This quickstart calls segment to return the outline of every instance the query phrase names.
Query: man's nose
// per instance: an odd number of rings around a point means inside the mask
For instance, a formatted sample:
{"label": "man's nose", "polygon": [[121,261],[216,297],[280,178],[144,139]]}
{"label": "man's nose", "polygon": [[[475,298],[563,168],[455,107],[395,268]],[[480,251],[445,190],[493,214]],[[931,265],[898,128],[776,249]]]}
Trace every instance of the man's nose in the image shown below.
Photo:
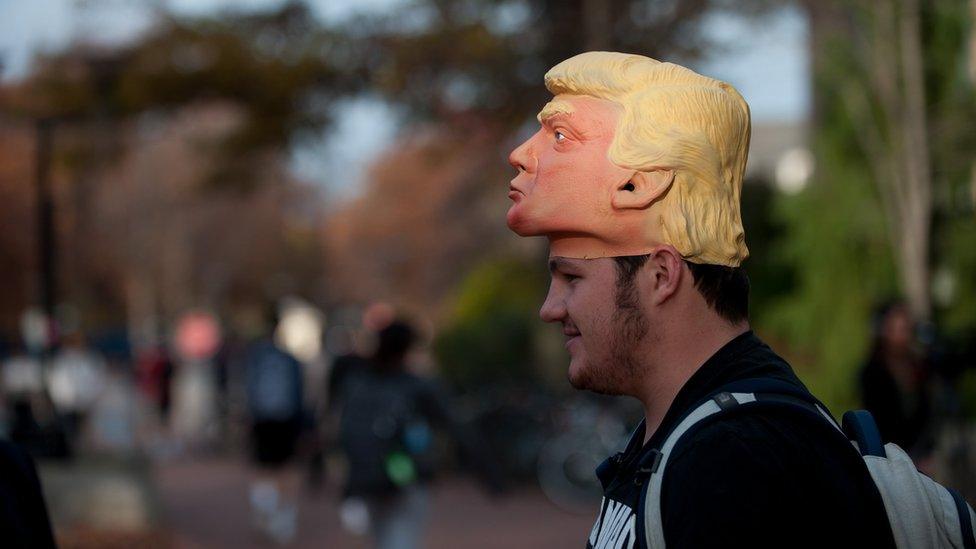
{"label": "man's nose", "polygon": [[533,138],[529,138],[510,153],[509,158],[509,163],[520,172],[534,172],[535,168],[535,155],[532,146]]}
{"label": "man's nose", "polygon": [[553,285],[550,285],[549,291],[543,304],[540,309],[540,318],[545,322],[560,322],[566,315],[565,301],[554,291]]}

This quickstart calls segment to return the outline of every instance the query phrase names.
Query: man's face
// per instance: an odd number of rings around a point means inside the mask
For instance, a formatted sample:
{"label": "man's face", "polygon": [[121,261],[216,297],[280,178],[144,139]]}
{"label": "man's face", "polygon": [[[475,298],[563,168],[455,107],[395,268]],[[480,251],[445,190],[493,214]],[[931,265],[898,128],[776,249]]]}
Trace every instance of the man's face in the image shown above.
{"label": "man's face", "polygon": [[611,201],[614,190],[627,183],[635,172],[612,164],[607,155],[621,114],[621,107],[610,101],[587,96],[559,95],[543,110],[541,129],[510,154],[509,161],[519,172],[511,182],[509,197],[514,202],[507,214],[508,226],[522,236],[591,230],[607,223],[612,214]]}
{"label": "man's face", "polygon": [[649,335],[649,323],[643,312],[640,301],[639,281],[635,280],[632,285],[620,285],[614,258],[602,258],[589,260],[554,257],[550,259],[551,283],[547,297],[540,311],[541,318],[547,322],[561,322],[567,339],[566,346],[571,356],[568,374],[569,381],[576,388],[607,394],[633,394],[635,385],[643,374],[638,357],[643,342]]}
{"label": "man's face", "polygon": [[901,306],[897,306],[887,313],[883,321],[883,335],[888,345],[894,349],[904,349],[910,346],[913,338],[913,326],[911,316],[907,308]]}

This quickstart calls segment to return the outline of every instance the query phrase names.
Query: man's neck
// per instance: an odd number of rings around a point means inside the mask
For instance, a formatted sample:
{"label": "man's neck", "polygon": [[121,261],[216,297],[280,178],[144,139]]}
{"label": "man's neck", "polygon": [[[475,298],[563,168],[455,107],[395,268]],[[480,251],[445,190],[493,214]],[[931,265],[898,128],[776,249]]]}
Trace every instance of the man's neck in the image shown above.
{"label": "man's neck", "polygon": [[687,330],[675,337],[670,337],[656,345],[654,352],[655,357],[652,378],[645,380],[644,390],[638,397],[643,403],[645,411],[645,428],[644,443],[647,443],[660,426],[676,395],[689,379],[709,358],[730,341],[750,329],[748,322],[742,322],[734,325],[724,324],[719,326],[701,327],[691,330]]}

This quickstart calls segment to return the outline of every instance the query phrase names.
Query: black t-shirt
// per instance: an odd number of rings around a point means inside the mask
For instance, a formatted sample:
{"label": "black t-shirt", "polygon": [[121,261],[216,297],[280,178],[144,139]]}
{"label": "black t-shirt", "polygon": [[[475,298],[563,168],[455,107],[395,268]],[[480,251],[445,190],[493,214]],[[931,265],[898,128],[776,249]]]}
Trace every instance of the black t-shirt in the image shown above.
{"label": "black t-shirt", "polygon": [[[895,547],[882,499],[857,451],[828,422],[811,419],[807,412],[743,407],[741,413],[733,412],[686,433],[667,460],[662,487],[661,508],[665,541],[669,548],[748,547]],[[679,391],[659,427],[643,447],[644,431],[643,421],[625,451],[617,456],[619,467],[606,486],[599,515],[587,543],[588,549],[645,547],[641,499],[644,476],[635,474],[643,457],[664,444],[668,434],[687,413],[727,383],[740,379],[771,378],[786,381],[807,391],[790,366],[749,330],[726,344],[698,369]]]}

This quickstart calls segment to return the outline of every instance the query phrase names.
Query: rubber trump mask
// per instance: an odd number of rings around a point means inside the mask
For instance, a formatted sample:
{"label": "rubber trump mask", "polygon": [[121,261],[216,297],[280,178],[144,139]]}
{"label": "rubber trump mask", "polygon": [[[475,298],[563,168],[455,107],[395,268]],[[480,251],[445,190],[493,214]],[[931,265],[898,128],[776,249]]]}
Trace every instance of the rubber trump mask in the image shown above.
{"label": "rubber trump mask", "polygon": [[555,96],[539,113],[540,130],[510,153],[510,163],[519,171],[509,186],[513,204],[507,214],[507,225],[520,236],[544,235],[550,240],[550,256],[589,258],[641,255],[662,244],[671,244],[689,262],[738,267],[747,256],[739,204],[750,138],[750,109],[738,92],[729,84],[700,75],[684,67],[636,55],[608,52],[587,52],[557,64],[545,76],[546,87]]}

